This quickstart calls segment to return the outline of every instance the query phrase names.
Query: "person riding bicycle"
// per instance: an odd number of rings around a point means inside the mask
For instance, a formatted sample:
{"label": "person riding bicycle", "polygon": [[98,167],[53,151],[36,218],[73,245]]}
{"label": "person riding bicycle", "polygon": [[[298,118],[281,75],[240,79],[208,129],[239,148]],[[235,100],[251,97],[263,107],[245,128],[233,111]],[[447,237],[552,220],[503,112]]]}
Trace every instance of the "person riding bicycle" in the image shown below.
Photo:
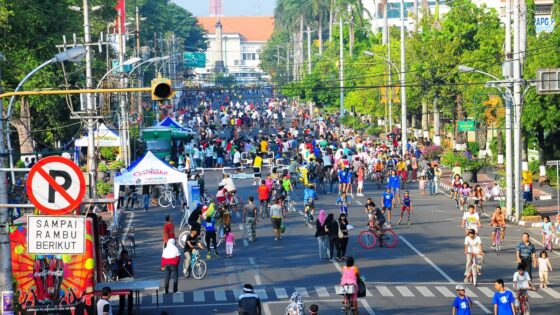
{"label": "person riding bicycle", "polygon": [[468,183],[464,182],[463,182],[462,186],[459,190],[460,195],[461,199],[460,202],[460,209],[462,210],[467,203],[468,202],[468,198],[471,197],[472,193],[472,190]]}
{"label": "person riding bicycle", "polygon": [[[546,245],[547,243],[547,238],[551,238],[555,231],[555,230],[554,226],[551,221],[549,216],[545,216],[543,217],[542,228],[542,243]],[[545,245],[545,249],[546,251],[546,247]]]}
{"label": "person riding bicycle", "polygon": [[514,273],[513,280],[513,288],[516,293],[516,298],[515,305],[518,309],[519,305],[519,300],[522,296],[527,295],[527,290],[531,290],[535,291],[536,289],[532,282],[531,278],[529,274],[525,269],[525,265],[522,263],[518,265],[517,272]]}
{"label": "person riding bicycle", "polygon": [[218,190],[216,194],[216,200],[218,204],[225,204],[227,199],[227,195],[228,191],[227,190],[224,186],[220,184],[218,187]]}
{"label": "person riding bicycle", "polygon": [[263,204],[266,206],[268,205],[268,202],[270,198],[270,193],[271,193],[268,186],[267,187],[266,182],[265,180],[261,180],[261,185],[257,188],[260,204],[261,208]]}
{"label": "person riding bicycle", "polygon": [[407,180],[407,165],[405,161],[401,158],[398,162],[396,168],[397,166],[397,175],[401,178],[402,182],[406,182]]}
{"label": "person riding bicycle", "polygon": [[287,194],[284,188],[280,183],[278,179],[275,179],[274,182],[271,194],[272,194],[272,198],[275,200],[280,200],[281,205],[283,205],[285,197],[287,196]]}
{"label": "person riding bicycle", "polygon": [[191,230],[196,230],[199,234],[200,232],[201,225],[198,221],[203,219],[202,211],[204,206],[200,203],[198,203],[195,208],[189,216],[187,223],[191,228]]}
{"label": "person riding bicycle", "polygon": [[[457,198],[458,198],[459,194],[459,190],[460,190],[463,184],[463,181],[460,175],[459,174],[455,174],[452,181],[452,189],[450,195],[450,199]],[[457,205],[457,209],[459,206],[460,205]]]}
{"label": "person riding bicycle", "polygon": [[481,226],[480,219],[478,214],[475,210],[475,208],[472,204],[468,207],[468,211],[464,213],[461,226],[465,229],[466,233],[467,236],[471,229],[475,231],[477,235],[478,234],[478,230]]}
{"label": "person riding bicycle", "polygon": [[[358,314],[357,298],[358,290],[358,284],[359,272],[358,267],[354,266],[354,258],[350,255],[346,260],[346,265],[342,269],[342,275],[340,284],[344,286],[345,285],[350,285],[354,286],[354,293],[352,294],[351,301],[352,302],[351,306],[353,310],[353,314],[356,315]],[[345,302],[347,302],[345,298]]]}
{"label": "person riding bicycle", "polygon": [[481,270],[483,259],[484,254],[482,246],[482,242],[479,236],[477,236],[474,229],[470,229],[468,232],[468,236],[465,237],[464,244],[464,252],[466,256],[466,266],[464,276],[465,274],[465,282],[467,282],[470,271],[471,263],[473,263],[473,257],[476,257],[478,261],[477,266],[477,271],[478,275],[481,275]]}
{"label": "person riding bicycle", "polygon": [[383,226],[386,221],[384,214],[384,213],[385,212],[378,208],[373,204],[369,202],[368,207],[368,212],[372,213],[369,219],[368,225],[370,229],[374,229],[381,230]]}
{"label": "person riding bicycle", "polygon": [[490,226],[493,228],[491,237],[492,241],[492,247],[496,246],[495,242],[496,238],[496,229],[500,228],[501,243],[503,244],[504,243],[505,235],[505,230],[506,226],[505,217],[500,206],[497,206],[491,218]]}
{"label": "person riding bicycle", "polygon": [[[192,253],[197,247],[203,251],[204,247],[201,241],[199,236],[199,232],[195,229],[191,229],[190,233],[187,237],[185,243],[184,251],[185,261],[190,262]],[[186,274],[188,270],[183,270],[183,273]],[[189,262],[188,267],[190,270],[190,264]]]}
{"label": "person riding bicycle", "polygon": [[232,179],[229,174],[224,174],[224,178],[222,180],[219,184],[219,186],[223,186],[226,190],[230,197],[230,201],[233,201],[233,196],[236,192],[236,187]]}
{"label": "person riding bicycle", "polygon": [[282,176],[281,183],[281,184],[286,192],[286,195],[290,195],[291,191],[293,190],[293,186],[292,185],[291,180],[287,173],[286,173]]}
{"label": "person riding bicycle", "polygon": [[315,190],[315,186],[313,184],[309,184],[304,190],[304,197],[303,199],[305,203],[304,214],[307,215],[308,213],[308,208],[310,211],[310,221],[314,220],[313,219],[314,211],[315,210],[314,201],[319,199],[318,198]]}

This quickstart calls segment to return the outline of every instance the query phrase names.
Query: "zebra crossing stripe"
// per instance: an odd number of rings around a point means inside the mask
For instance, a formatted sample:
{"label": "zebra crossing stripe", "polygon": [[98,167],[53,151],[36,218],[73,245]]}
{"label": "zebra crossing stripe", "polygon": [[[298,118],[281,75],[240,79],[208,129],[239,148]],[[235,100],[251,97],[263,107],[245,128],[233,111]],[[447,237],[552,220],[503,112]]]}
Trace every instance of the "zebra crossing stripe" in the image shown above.
{"label": "zebra crossing stripe", "polygon": [[494,292],[488,288],[486,287],[479,287],[478,289],[485,295],[490,298],[493,298]]}
{"label": "zebra crossing stripe", "polygon": [[533,298],[543,298],[543,296],[538,293],[534,291],[528,291],[530,297]]}
{"label": "zebra crossing stripe", "polygon": [[407,297],[412,297],[415,295],[405,286],[396,286],[396,288],[400,293],[402,296]]}
{"label": "zebra crossing stripe", "polygon": [[455,295],[446,287],[440,286],[436,286],[435,288],[446,297],[454,297]]}
{"label": "zebra crossing stripe", "polygon": [[296,286],[295,291],[298,291],[302,297],[309,297],[309,295],[306,288],[304,287],[297,287]]}
{"label": "zebra crossing stripe", "polygon": [[427,287],[423,286],[416,286],[416,289],[425,297],[435,297],[435,296]]}
{"label": "zebra crossing stripe", "polygon": [[554,290],[550,288],[543,288],[545,289],[540,289],[543,291],[547,293],[551,296],[556,299],[560,299],[560,294]]}
{"label": "zebra crossing stripe", "polygon": [[243,292],[241,289],[234,289],[233,291],[235,299],[238,299],[239,297]]}
{"label": "zebra crossing stripe", "polygon": [[225,301],[227,300],[225,291],[223,290],[215,290],[214,292],[214,296],[216,301]]}
{"label": "zebra crossing stripe", "polygon": [[316,291],[318,296],[321,297],[329,297],[329,294],[326,287],[315,287],[315,291]]}
{"label": "zebra crossing stripe", "polygon": [[158,298],[158,294],[159,294],[159,301],[162,302],[163,302],[163,294],[160,292],[161,293],[155,294],[157,293],[152,293],[151,296],[152,304],[157,304]]}
{"label": "zebra crossing stripe", "polygon": [[389,290],[387,286],[376,286],[376,288],[382,296],[390,297],[394,296],[393,293]]}
{"label": "zebra crossing stripe", "polygon": [[466,294],[471,297],[475,297],[475,298],[479,296],[470,289],[471,288],[466,287]]}
{"label": "zebra crossing stripe", "polygon": [[174,293],[173,296],[173,303],[184,303],[184,294],[182,293]]}
{"label": "zebra crossing stripe", "polygon": [[204,302],[205,300],[205,298],[204,291],[194,291],[193,294],[193,301],[196,302]]}
{"label": "zebra crossing stripe", "polygon": [[265,289],[256,289],[255,292],[259,297],[262,300],[267,300],[268,298],[268,296]]}
{"label": "zebra crossing stripe", "polygon": [[274,288],[275,294],[278,299],[284,299],[288,298],[288,296],[286,290],[283,288]]}

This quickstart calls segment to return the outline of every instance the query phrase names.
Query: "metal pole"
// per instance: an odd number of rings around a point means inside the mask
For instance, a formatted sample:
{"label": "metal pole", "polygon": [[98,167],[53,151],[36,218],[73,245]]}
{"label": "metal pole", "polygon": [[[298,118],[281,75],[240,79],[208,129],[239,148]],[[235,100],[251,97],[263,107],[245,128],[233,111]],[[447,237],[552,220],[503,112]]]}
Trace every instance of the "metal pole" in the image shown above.
{"label": "metal pole", "polygon": [[[120,128],[121,150],[122,154],[121,158],[125,165],[128,165],[127,135],[126,120],[126,94],[121,92],[120,97]],[[121,23],[122,19],[121,15],[122,13],[120,9],[118,12],[118,19],[117,26],[118,24],[119,48],[119,53],[120,77],[120,87],[123,88],[125,87],[125,80],[123,74],[124,69],[123,67],[125,51],[124,36],[122,32],[122,27]]]}
{"label": "metal pole", "polygon": [[344,114],[345,110],[344,109],[344,67],[343,69],[344,62],[343,41],[343,26],[342,15],[340,12],[339,23],[339,33],[340,39],[339,37],[340,55],[339,67],[340,85],[340,116],[341,118]]}
{"label": "metal pole", "polygon": [[407,114],[406,91],[406,85],[405,87],[406,80],[405,67],[406,69],[405,50],[405,36],[404,11],[405,9],[404,4],[404,0],[401,0],[401,6],[400,4],[401,12],[401,62],[401,130],[402,134],[401,138],[402,150],[403,159],[407,151]]}
{"label": "metal pole", "polygon": [[307,45],[308,63],[308,74],[311,74],[312,69],[312,65],[311,46],[311,30],[309,25],[307,25]]}
{"label": "metal pole", "polygon": [[[136,7],[136,38],[137,58],[141,58],[140,34],[140,18],[139,7]],[[137,93],[137,112],[139,119],[138,123],[139,131],[142,127],[143,113],[142,101],[142,97],[141,93]],[[141,76],[141,70],[138,66],[138,75],[137,73],[138,86],[141,87],[143,86],[143,79]]]}
{"label": "metal pole", "polygon": [[[94,129],[95,121],[92,117],[94,114],[94,102],[92,93],[86,93],[86,102],[87,114],[89,117],[87,120],[88,140],[87,157],[87,169],[89,174],[93,174],[90,183],[90,190],[91,194],[90,198],[95,198],[96,194],[96,170],[94,134]],[[91,49],[90,21],[89,12],[89,0],[83,0],[84,33],[84,38],[86,53],[85,57],[86,69],[86,88],[90,90],[93,86],[92,64]]]}
{"label": "metal pole", "polygon": [[392,77],[391,60],[391,58],[390,37],[388,33],[387,40],[388,49],[388,53],[387,58],[389,62],[389,85],[387,93],[388,95],[389,117],[389,132],[393,133],[392,132],[393,128],[393,104],[392,100],[393,96]]}
{"label": "metal pole", "polygon": [[513,28],[514,32],[513,48],[514,52],[514,66],[513,70],[514,78],[513,86],[514,94],[514,126],[514,147],[513,151],[514,157],[514,185],[515,189],[514,193],[515,209],[516,209],[515,216],[518,221],[522,212],[521,205],[521,150],[520,117],[521,91],[521,79],[520,56],[520,0],[514,0],[514,24]]}
{"label": "metal pole", "polygon": [[[506,153],[505,161],[506,183],[506,211],[509,216],[513,215],[513,150],[512,127],[512,107],[514,100],[509,95],[506,99],[505,118],[505,155]],[[505,50],[506,60],[509,64],[507,69],[511,70],[512,38],[511,16],[512,12],[512,0],[507,0],[506,5],[506,27]],[[511,78],[512,73],[507,73],[507,77]],[[511,87],[507,88],[511,90]]]}

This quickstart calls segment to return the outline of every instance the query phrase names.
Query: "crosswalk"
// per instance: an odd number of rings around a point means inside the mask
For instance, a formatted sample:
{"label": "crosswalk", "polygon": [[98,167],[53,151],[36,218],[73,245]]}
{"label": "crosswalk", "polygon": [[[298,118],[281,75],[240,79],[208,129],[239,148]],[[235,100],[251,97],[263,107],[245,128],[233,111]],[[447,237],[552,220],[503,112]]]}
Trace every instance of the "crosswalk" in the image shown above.
{"label": "crosswalk", "polygon": [[[455,285],[444,283],[414,283],[410,284],[404,283],[367,283],[367,296],[374,298],[427,298],[431,299],[442,298],[448,299],[455,297]],[[154,293],[141,293],[140,297],[142,305],[155,305],[157,300],[161,304],[165,305],[178,304],[222,303],[229,302],[234,302],[238,296],[242,293],[241,289],[213,290],[200,290],[184,292],[173,294],[163,294],[159,291],[159,296]],[[334,286],[308,286],[306,287],[256,287],[255,292],[263,301],[270,301],[287,300],[294,291],[298,291],[304,299],[338,299]],[[466,286],[466,292],[468,296],[485,300],[491,300],[494,294],[493,284],[487,283],[476,287]],[[556,287],[538,290],[537,292],[529,292],[531,299],[560,299],[560,288]]]}

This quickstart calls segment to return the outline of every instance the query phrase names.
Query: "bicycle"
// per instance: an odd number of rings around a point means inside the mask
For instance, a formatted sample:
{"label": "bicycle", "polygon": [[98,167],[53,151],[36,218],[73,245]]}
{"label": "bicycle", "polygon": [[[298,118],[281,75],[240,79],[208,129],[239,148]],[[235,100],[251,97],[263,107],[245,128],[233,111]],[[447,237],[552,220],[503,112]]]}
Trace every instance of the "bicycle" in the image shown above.
{"label": "bicycle", "polygon": [[530,309],[529,298],[528,294],[527,289],[520,289],[519,292],[518,296],[519,296],[518,302],[518,306],[516,308],[517,314],[520,315],[530,315]]}
{"label": "bicycle", "polygon": [[500,227],[494,227],[494,232],[495,234],[493,242],[495,245],[495,250],[497,255],[499,255],[501,251],[502,241],[502,235],[501,237],[502,232],[502,228]]}
{"label": "bicycle", "polygon": [[284,207],[288,212],[289,213],[294,213],[296,212],[295,203],[291,198],[290,194],[288,194],[285,199],[284,203]]}
{"label": "bicycle", "polygon": [[466,279],[466,283],[471,283],[476,287],[478,283],[478,274],[480,266],[480,262],[477,254],[471,254],[472,257],[470,266],[469,266],[467,275]]}
{"label": "bicycle", "polygon": [[172,190],[169,186],[165,186],[162,195],[159,197],[158,202],[159,206],[165,208],[170,207],[175,208],[176,206],[176,199],[173,191]]}
{"label": "bicycle", "polygon": [[112,257],[103,255],[102,269],[102,273],[103,281],[106,282],[111,282],[115,280],[116,280],[116,276],[114,268],[114,265],[116,260]]}
{"label": "bicycle", "polygon": [[376,246],[378,241],[381,248],[384,244],[388,248],[393,248],[397,246],[398,238],[395,232],[390,228],[382,228],[380,232],[377,228],[370,227],[368,230],[361,231],[358,236],[358,240],[360,245],[365,249],[372,249]]}
{"label": "bicycle", "polygon": [[135,232],[135,226],[133,225],[131,225],[127,233],[127,234],[126,238],[128,242],[127,249],[128,247],[128,251],[131,256],[135,256],[135,247],[136,249],[134,230]]}
{"label": "bicycle", "polygon": [[238,210],[243,208],[243,200],[241,196],[236,193],[236,191],[232,191],[228,197],[229,205],[234,211],[238,211]]}
{"label": "bicycle", "polygon": [[205,261],[200,258],[199,250],[193,249],[190,261],[184,260],[183,265],[183,274],[187,279],[192,274],[195,279],[200,280],[206,276],[207,272],[207,265]]}
{"label": "bicycle", "polygon": [[270,217],[270,213],[269,209],[268,202],[267,200],[261,200],[260,202],[260,206],[259,213],[261,214],[261,218],[264,219],[266,214],[267,217]]}
{"label": "bicycle", "polygon": [[346,284],[345,285],[341,285],[335,286],[335,290],[337,295],[339,295],[343,296],[343,303],[344,307],[342,310],[346,315],[351,314],[353,314],[354,311],[352,303],[352,299],[354,294],[355,286],[351,284],[350,285]]}
{"label": "bicycle", "polygon": [[548,233],[550,234],[546,234],[544,238],[544,248],[545,250],[549,250],[551,253],[553,250],[553,243],[552,241],[553,237],[553,233]]}
{"label": "bicycle", "polygon": [[305,206],[304,211],[304,222],[307,227],[312,228],[313,226],[313,222],[312,224],[313,218],[312,212],[313,210],[313,203],[312,199],[310,197],[311,201],[308,200],[308,201]]}

